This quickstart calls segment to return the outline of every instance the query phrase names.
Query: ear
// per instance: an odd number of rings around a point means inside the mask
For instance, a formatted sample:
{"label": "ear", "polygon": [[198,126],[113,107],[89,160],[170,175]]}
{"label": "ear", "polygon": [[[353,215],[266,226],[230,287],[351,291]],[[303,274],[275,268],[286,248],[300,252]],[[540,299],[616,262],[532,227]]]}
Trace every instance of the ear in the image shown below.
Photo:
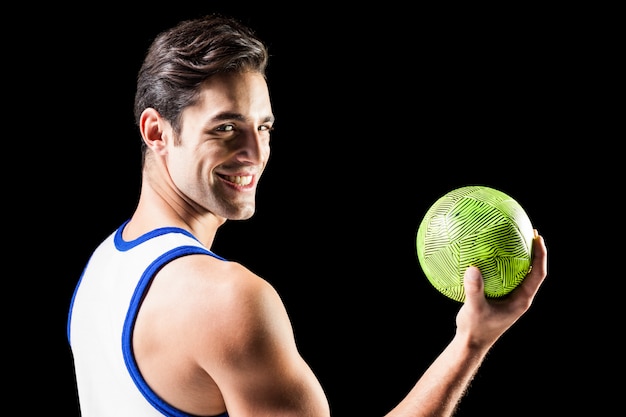
{"label": "ear", "polygon": [[140,119],[140,132],[142,137],[148,148],[159,154],[163,153],[166,147],[168,134],[166,132],[167,123],[154,108],[146,108],[142,113]]}

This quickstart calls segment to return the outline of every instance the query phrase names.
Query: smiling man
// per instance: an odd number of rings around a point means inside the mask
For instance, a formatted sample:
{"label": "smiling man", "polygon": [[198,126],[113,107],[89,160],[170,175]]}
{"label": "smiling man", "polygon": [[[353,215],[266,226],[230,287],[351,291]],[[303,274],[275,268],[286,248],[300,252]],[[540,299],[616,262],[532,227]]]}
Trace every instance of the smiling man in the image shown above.
{"label": "smiling man", "polygon": [[[142,184],[138,203],[132,216],[97,247],[84,269],[72,299],[67,332],[72,351],[82,416],[141,417],[148,416],[329,417],[330,407],[322,386],[298,351],[288,313],[276,290],[266,281],[241,264],[224,259],[210,250],[219,227],[229,220],[243,220],[254,216],[257,186],[268,161],[274,117],[265,73],[269,51],[250,29],[227,17],[209,16],[183,22],[157,36],[148,51],[136,82],[135,117],[142,139]],[[486,300],[480,270],[470,267],[465,274],[466,299],[456,318],[457,327],[453,339],[405,397],[387,417],[411,416],[452,416],[469,383],[493,344],[529,307],[546,274],[547,253],[542,237],[535,235],[533,268],[522,284],[504,300]]]}

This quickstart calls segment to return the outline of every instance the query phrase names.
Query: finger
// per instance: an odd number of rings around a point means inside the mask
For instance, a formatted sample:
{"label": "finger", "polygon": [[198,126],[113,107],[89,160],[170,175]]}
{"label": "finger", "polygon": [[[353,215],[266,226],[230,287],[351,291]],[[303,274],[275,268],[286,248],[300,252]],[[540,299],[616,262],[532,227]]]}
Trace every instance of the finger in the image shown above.
{"label": "finger", "polygon": [[543,237],[535,231],[535,237],[533,240],[533,258],[531,270],[521,283],[519,293],[523,292],[525,297],[532,298],[536,293],[543,282],[547,274],[547,249]]}
{"label": "finger", "polygon": [[469,266],[466,270],[464,274],[464,282],[465,298],[465,302],[476,302],[484,298],[484,283],[481,272],[477,267],[473,266]]}

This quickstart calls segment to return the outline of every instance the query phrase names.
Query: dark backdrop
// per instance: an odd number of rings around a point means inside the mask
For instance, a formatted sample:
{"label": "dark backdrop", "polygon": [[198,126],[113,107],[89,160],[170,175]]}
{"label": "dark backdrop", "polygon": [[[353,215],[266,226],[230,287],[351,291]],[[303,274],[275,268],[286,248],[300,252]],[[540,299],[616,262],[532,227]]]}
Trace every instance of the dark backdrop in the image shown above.
{"label": "dark backdrop", "polygon": [[272,57],[268,74],[277,120],[271,161],[258,191],[258,213],[249,221],[226,224],[219,232],[213,249],[222,256],[240,261],[272,283],[285,300],[302,354],[317,374],[328,395],[335,416],[381,416],[402,398],[452,336],[458,304],[436,293],[418,267],[414,243],[417,226],[428,206],[450,189],[472,183],[495,187],[518,199],[545,238],[550,252],[549,276],[530,311],[495,345],[463,401],[458,416],[550,415],[577,409],[584,400],[600,408],[607,402],[588,393],[603,385],[594,381],[598,357],[593,354],[603,333],[602,320],[586,319],[588,312],[607,306],[587,301],[594,290],[584,282],[590,274],[591,219],[599,215],[589,202],[601,186],[616,176],[616,168],[605,162],[605,138],[588,118],[593,108],[587,97],[593,88],[586,81],[588,62],[597,57],[587,41],[590,30],[563,10],[505,10],[380,6],[337,9],[317,3],[288,4],[281,8],[233,3],[189,6],[179,2],[168,9],[131,10],[102,6],[81,10],[37,10],[38,20],[24,25],[22,31],[38,38],[37,43],[22,43],[23,61],[13,71],[26,71],[32,91],[18,111],[34,121],[23,124],[25,143],[36,144],[39,171],[22,191],[35,200],[28,209],[34,238],[46,249],[27,268],[36,271],[35,290],[19,285],[37,296],[35,314],[24,314],[30,349],[27,360],[15,379],[17,391],[30,399],[34,382],[45,400],[23,403],[29,416],[35,407],[69,417],[78,415],[71,358],[65,332],[67,313],[72,293],[87,258],[96,245],[132,213],[139,190],[139,136],[131,116],[135,76],[146,49],[156,33],[182,19],[217,10],[234,15],[253,26],[269,44]]}

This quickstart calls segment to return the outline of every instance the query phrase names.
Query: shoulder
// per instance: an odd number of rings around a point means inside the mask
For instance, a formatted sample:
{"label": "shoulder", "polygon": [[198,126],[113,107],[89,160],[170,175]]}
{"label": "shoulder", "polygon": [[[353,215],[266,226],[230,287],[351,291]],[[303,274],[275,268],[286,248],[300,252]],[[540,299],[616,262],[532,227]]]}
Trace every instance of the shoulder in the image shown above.
{"label": "shoulder", "polygon": [[225,262],[205,256],[192,255],[172,262],[160,271],[145,299],[145,317],[151,316],[148,325],[144,319],[144,337],[139,338],[144,359],[152,354],[151,368],[145,367],[165,386],[179,391],[184,386],[184,392],[199,393],[203,399],[211,389],[217,390],[234,414],[242,414],[285,415],[286,410],[291,410],[291,415],[309,415],[313,409],[327,411],[327,402],[317,379],[298,352],[291,324],[285,307],[276,290],[264,279],[237,262]]}
{"label": "shoulder", "polygon": [[205,305],[209,299],[216,306],[226,307],[241,306],[246,302],[277,296],[275,289],[265,280],[238,262],[220,260],[211,256],[200,254],[186,256],[168,264],[159,273],[156,279],[181,290],[192,306]]}
{"label": "shoulder", "polygon": [[267,297],[272,298],[277,296],[276,291],[268,282],[241,264],[233,261],[226,261],[202,254],[194,254],[185,256],[168,263],[157,274],[150,292],[158,293],[162,291],[161,296],[168,298],[175,298],[182,297],[186,301],[186,305],[193,313],[195,309],[205,310],[208,304],[216,308],[231,308],[235,306],[243,306],[252,301],[261,300]]}
{"label": "shoulder", "polygon": [[267,281],[239,263],[221,260],[205,255],[189,255],[176,260],[167,265],[158,273],[144,302],[154,305],[153,311],[168,315],[166,320],[176,320],[172,324],[181,337],[194,339],[198,346],[203,346],[204,353],[208,345],[216,349],[225,347],[233,343],[244,345],[251,343],[255,337],[262,337],[270,327],[282,323],[288,324],[287,314],[281,299],[276,290]]}

